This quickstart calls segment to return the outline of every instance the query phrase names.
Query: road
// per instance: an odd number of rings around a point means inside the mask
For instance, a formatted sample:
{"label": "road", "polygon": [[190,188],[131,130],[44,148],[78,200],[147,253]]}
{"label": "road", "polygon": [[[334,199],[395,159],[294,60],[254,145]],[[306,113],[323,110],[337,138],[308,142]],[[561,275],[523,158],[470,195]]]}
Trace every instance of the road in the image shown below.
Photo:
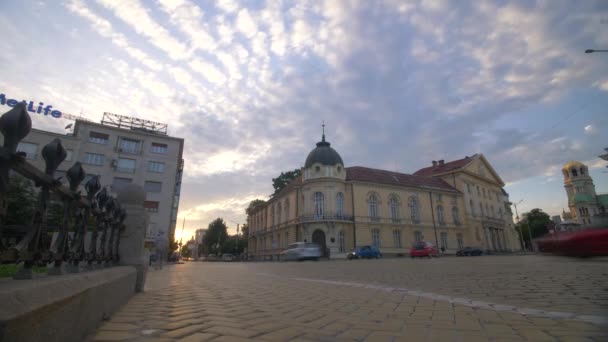
{"label": "road", "polygon": [[608,261],[604,259],[579,259],[529,255],[519,256],[448,257],[434,259],[397,259],[274,263],[270,262],[242,263],[213,263],[193,262],[165,267],[162,271],[149,272],[145,292],[137,295],[90,338],[96,341],[112,340],[160,342],[229,341],[523,341],[608,341]]}

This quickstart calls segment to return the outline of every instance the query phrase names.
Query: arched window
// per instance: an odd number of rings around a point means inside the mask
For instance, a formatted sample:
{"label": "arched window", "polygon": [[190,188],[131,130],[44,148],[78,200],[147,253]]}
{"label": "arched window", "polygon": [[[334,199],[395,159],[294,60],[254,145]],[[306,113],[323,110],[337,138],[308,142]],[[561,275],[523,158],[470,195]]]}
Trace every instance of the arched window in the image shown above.
{"label": "arched window", "polygon": [[322,218],[324,214],[324,196],[322,192],[315,192],[314,195],[314,213],[316,218]]}
{"label": "arched window", "polygon": [[277,205],[277,224],[281,224],[282,222],[282,204],[279,202]]}
{"label": "arched window", "polygon": [[289,202],[288,198],[285,202],[284,208],[285,214],[285,220],[286,222],[289,221],[289,210],[290,208]]}
{"label": "arched window", "polygon": [[440,205],[439,204],[436,208],[436,211],[437,219],[440,225],[444,225],[445,223],[443,212],[443,207]]}
{"label": "arched window", "polygon": [[344,231],[340,231],[338,236],[339,248],[339,252],[344,253],[345,251],[345,240]]}
{"label": "arched window", "polygon": [[344,197],[343,193],[339,192],[336,196],[336,215],[339,217],[343,217],[344,213]]}
{"label": "arched window", "polygon": [[580,176],[585,175],[585,171],[584,168],[581,167],[580,170],[580,175],[582,175]]}
{"label": "arched window", "polygon": [[577,170],[574,168],[571,169],[572,176],[578,176]]}
{"label": "arched window", "polygon": [[368,202],[369,211],[369,215],[372,220],[377,219],[378,219],[378,200],[376,195],[372,193],[369,197]]}
{"label": "arched window", "polygon": [[389,200],[389,206],[391,218],[393,221],[397,221],[399,218],[399,203],[398,199],[394,196],[391,196]]}
{"label": "arched window", "polygon": [[460,225],[460,222],[459,211],[458,207],[453,207],[452,209],[452,213],[453,221],[455,225]]}
{"label": "arched window", "polygon": [[410,210],[410,219],[411,219],[413,223],[419,223],[420,219],[419,218],[418,201],[416,197],[412,196],[410,196],[408,201],[408,205]]}
{"label": "arched window", "polygon": [[380,234],[379,229],[372,229],[372,245],[378,248],[380,248],[380,243],[381,245],[380,238]]}
{"label": "arched window", "polygon": [[401,238],[401,231],[397,229],[396,229],[394,230],[393,231],[394,248],[400,248],[402,247]]}
{"label": "arched window", "polygon": [[423,241],[423,236],[421,232],[419,231],[415,231],[414,234],[414,241],[417,242]]}

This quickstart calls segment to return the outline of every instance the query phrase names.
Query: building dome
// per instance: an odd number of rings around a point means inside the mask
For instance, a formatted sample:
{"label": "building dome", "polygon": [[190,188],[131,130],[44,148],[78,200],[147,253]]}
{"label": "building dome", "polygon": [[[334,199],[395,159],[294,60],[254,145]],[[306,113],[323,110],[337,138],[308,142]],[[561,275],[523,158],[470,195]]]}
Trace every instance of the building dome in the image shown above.
{"label": "building dome", "polygon": [[322,140],[316,144],[317,147],[310,152],[307,157],[305,163],[305,168],[309,168],[316,163],[323,165],[332,166],[338,164],[344,165],[341,157],[334,149],[330,147],[330,143],[325,141],[325,136],[323,133]]}
{"label": "building dome", "polygon": [[573,168],[579,169],[582,168],[587,168],[585,167],[587,166],[582,163],[574,160],[567,163],[563,166],[563,170],[567,170]]}

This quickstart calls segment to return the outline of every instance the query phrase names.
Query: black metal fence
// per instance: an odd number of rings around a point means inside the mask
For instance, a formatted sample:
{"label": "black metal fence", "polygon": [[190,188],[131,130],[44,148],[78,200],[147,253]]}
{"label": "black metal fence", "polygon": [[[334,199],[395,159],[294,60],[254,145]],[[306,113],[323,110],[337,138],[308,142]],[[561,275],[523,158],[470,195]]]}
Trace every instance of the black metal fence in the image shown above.
{"label": "black metal fence", "polygon": [[[45,162],[45,171],[41,171],[26,161],[24,154],[16,151],[19,143],[31,130],[31,119],[24,104],[20,103],[0,117],[0,131],[4,137],[4,143],[0,150],[0,262],[4,264],[18,264],[23,265],[13,278],[18,279],[30,279],[34,276],[32,270],[35,265],[48,265],[48,274],[53,275],[62,274],[64,270],[72,272],[110,266],[119,263],[119,253],[120,234],[125,228],[123,223],[126,217],[126,212],[115,199],[100,185],[99,176],[92,177],[84,185],[86,194],[82,195],[78,189],[85,178],[85,172],[78,161],[67,171],[66,176],[69,186],[62,186],[60,178],[55,178],[55,172],[60,164],[65,160],[67,153],[58,137],[44,146],[41,154]],[[29,218],[31,223],[20,230],[6,225],[7,205],[8,201],[7,192],[10,177],[18,177],[15,173],[30,180],[39,188],[33,217]],[[46,218],[52,194],[62,202],[63,210],[59,225],[51,232]],[[10,234],[10,239],[5,239],[5,231]]]}

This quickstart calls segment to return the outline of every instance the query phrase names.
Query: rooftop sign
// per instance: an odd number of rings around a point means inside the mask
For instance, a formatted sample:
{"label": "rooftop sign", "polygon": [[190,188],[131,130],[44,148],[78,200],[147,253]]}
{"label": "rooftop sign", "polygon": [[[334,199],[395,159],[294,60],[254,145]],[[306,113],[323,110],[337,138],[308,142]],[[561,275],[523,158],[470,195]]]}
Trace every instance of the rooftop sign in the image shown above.
{"label": "rooftop sign", "polygon": [[3,93],[0,93],[0,104],[9,106],[10,107],[14,107],[20,102],[24,103],[27,107],[27,111],[34,113],[46,115],[50,115],[55,118],[61,118],[62,112],[58,110],[52,109],[53,105],[47,105],[45,106],[43,102],[39,102],[38,105],[34,105],[35,101],[29,101],[25,100],[19,101],[15,99],[9,98]]}

